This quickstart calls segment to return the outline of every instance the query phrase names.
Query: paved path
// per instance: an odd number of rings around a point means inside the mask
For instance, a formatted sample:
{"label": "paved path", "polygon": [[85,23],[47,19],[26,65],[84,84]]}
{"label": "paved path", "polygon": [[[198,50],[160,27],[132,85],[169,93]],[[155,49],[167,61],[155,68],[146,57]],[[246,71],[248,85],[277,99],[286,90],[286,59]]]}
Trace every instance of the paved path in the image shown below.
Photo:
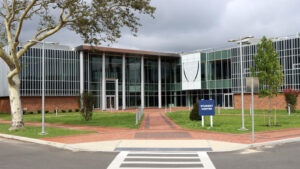
{"label": "paved path", "polygon": [[[82,135],[64,136],[48,138],[42,138],[42,140],[52,141],[69,144],[74,144],[83,143],[104,141],[119,140],[212,140],[219,141],[236,143],[251,144],[251,133],[241,134],[231,134],[221,133],[209,131],[200,131],[184,129],[177,125],[164,114],[165,109],[145,109],[145,115],[141,125],[140,129],[128,129],[108,127],[87,126],[79,125],[46,124],[46,126],[67,128],[72,129],[86,130],[97,131],[97,133],[86,134]],[[254,137],[256,138],[255,143],[259,143],[264,142],[284,139],[298,137],[300,137],[300,128],[295,128],[293,129],[286,129],[274,131],[256,132]],[[32,122],[26,122],[26,125],[40,126],[40,123]],[[0,123],[10,123],[10,121],[4,121],[0,119]]]}

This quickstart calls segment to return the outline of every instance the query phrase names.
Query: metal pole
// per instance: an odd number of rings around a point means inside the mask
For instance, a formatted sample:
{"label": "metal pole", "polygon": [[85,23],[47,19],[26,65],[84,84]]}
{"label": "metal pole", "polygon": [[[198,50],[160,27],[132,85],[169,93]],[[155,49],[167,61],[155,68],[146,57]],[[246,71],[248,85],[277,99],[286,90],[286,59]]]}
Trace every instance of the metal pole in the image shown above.
{"label": "metal pole", "polygon": [[45,117],[45,110],[44,108],[45,104],[44,106],[45,102],[45,41],[43,41],[42,44],[43,45],[42,50],[42,132],[39,134],[43,135],[48,134],[45,131],[45,120],[43,119],[45,119],[44,115]]}
{"label": "metal pole", "polygon": [[203,128],[205,124],[204,123],[204,117],[203,115],[201,120],[202,122],[202,126]]}
{"label": "metal pole", "polygon": [[254,79],[252,76],[251,81],[251,107],[252,121],[252,142],[256,141],[255,140],[254,131]]}
{"label": "metal pole", "polygon": [[244,117],[244,97],[243,82],[243,65],[242,61],[243,63],[242,58],[243,60],[242,55],[242,39],[240,36],[240,69],[241,77],[240,75],[241,79],[241,100],[242,104],[241,102],[242,110],[242,128],[239,130],[248,130],[245,128]]}

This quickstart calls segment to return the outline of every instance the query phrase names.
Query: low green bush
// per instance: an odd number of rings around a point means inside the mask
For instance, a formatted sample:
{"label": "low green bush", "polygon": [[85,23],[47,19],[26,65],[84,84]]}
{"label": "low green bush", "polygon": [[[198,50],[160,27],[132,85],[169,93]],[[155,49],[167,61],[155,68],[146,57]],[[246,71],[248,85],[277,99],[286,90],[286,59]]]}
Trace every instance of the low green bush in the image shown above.
{"label": "low green bush", "polygon": [[79,112],[79,109],[75,109],[75,112]]}
{"label": "low green bush", "polygon": [[193,108],[191,112],[190,113],[190,118],[189,116],[190,120],[195,121],[201,121],[202,119],[201,115],[200,117],[199,114],[199,109],[198,100],[193,106]]}
{"label": "low green bush", "polygon": [[68,112],[72,112],[72,109],[69,109]]}
{"label": "low green bush", "polygon": [[65,110],[61,110],[62,114],[63,113],[67,112]]}
{"label": "low green bush", "polygon": [[40,114],[41,114],[41,110],[38,110],[37,113]]}
{"label": "low green bush", "polygon": [[45,113],[49,113],[49,110],[46,110]]}

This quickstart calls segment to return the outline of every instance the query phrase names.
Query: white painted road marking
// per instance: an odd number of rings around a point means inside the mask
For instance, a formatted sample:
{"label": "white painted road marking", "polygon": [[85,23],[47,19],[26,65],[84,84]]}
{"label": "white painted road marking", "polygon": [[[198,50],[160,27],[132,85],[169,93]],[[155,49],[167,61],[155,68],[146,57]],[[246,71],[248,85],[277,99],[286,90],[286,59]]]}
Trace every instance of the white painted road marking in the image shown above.
{"label": "white painted road marking", "polygon": [[118,154],[108,167],[107,169],[180,169],[216,169],[206,152],[194,152],[183,153],[185,152],[178,153],[156,152],[133,152],[123,151]]}

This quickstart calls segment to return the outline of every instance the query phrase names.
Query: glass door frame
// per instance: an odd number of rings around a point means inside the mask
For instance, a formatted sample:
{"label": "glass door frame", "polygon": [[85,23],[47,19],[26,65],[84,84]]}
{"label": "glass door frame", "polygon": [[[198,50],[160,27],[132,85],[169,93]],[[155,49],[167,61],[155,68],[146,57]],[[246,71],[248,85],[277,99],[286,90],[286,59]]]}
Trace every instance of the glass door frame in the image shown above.
{"label": "glass door frame", "polygon": [[[224,97],[223,106],[224,109],[233,109],[234,107],[234,99],[233,95],[234,97],[233,93],[224,93]],[[228,104],[226,107],[226,97],[228,100]],[[232,99],[230,102],[230,95]],[[231,101],[231,105],[230,107],[230,103]]]}

